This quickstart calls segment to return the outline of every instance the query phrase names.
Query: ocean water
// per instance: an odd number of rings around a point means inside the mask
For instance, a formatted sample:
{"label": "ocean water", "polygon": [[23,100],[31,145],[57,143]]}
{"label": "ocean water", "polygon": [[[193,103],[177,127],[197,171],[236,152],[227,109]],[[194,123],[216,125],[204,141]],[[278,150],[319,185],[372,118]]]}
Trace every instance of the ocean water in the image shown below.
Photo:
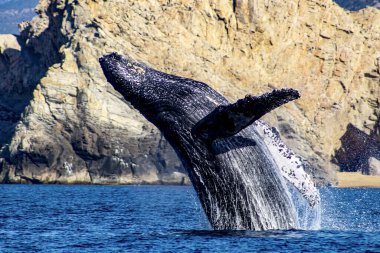
{"label": "ocean water", "polygon": [[192,187],[174,186],[73,186],[51,185],[0,185],[0,252],[318,252],[380,252],[380,189],[344,189],[330,188],[322,189],[322,222],[320,230],[304,231],[300,230],[255,232],[251,231],[213,231],[210,227]]}

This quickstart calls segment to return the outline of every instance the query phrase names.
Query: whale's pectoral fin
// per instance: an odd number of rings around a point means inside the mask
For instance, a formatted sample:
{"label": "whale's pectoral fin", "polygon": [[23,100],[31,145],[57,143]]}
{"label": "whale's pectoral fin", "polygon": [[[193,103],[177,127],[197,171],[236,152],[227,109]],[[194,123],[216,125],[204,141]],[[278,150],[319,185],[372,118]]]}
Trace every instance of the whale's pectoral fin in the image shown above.
{"label": "whale's pectoral fin", "polygon": [[[264,122],[260,120],[255,122],[257,132],[261,137],[268,148],[268,149],[275,161],[278,166],[283,177],[290,183],[299,191],[312,207],[319,205],[320,201],[320,197],[318,189],[316,188],[311,176],[305,171],[310,165],[300,156],[296,154],[282,141],[278,132],[275,128],[271,127]],[[309,167],[309,171],[311,170]]]}
{"label": "whale's pectoral fin", "polygon": [[209,143],[218,138],[224,138],[232,136],[239,132],[270,111],[288,102],[300,97],[298,91],[291,89],[281,89],[279,90],[273,90],[272,92],[264,94],[260,96],[253,96],[249,95],[244,98],[239,100],[235,103],[225,106],[219,106],[195,125],[192,130],[192,134],[200,138],[204,141]]}

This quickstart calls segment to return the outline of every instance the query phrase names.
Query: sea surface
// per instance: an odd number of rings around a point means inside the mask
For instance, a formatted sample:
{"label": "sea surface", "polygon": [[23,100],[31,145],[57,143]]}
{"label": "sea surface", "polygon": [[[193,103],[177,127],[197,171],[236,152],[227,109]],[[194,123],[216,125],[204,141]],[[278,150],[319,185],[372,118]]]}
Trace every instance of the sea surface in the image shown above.
{"label": "sea surface", "polygon": [[254,232],[250,231],[213,231],[210,227],[192,187],[178,186],[74,186],[52,185],[0,185],[0,252],[336,252],[380,252],[380,189],[348,189],[328,188],[322,189],[322,218],[320,230],[306,231],[299,230]]}

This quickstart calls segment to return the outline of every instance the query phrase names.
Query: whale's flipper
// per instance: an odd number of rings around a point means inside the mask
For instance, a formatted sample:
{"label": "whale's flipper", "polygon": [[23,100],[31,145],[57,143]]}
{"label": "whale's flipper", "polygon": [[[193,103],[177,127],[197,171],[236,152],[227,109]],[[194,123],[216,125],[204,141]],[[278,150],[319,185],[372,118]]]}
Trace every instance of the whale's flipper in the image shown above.
{"label": "whale's flipper", "polygon": [[306,163],[301,157],[296,154],[282,141],[278,132],[275,128],[268,125],[264,122],[260,120],[255,122],[257,133],[261,136],[269,151],[272,155],[277,165],[279,166],[282,176],[296,188],[308,201],[310,206],[314,207],[320,203],[320,197],[318,189],[315,186],[312,179],[305,171]]}
{"label": "whale's flipper", "polygon": [[278,90],[273,90],[272,92],[264,94],[260,96],[251,96],[249,95],[233,104],[219,106],[195,125],[192,130],[192,134],[200,138],[205,142],[209,143],[218,138],[226,138],[234,135],[251,124],[270,111],[284,104],[300,97],[298,91],[291,89],[282,89]]}

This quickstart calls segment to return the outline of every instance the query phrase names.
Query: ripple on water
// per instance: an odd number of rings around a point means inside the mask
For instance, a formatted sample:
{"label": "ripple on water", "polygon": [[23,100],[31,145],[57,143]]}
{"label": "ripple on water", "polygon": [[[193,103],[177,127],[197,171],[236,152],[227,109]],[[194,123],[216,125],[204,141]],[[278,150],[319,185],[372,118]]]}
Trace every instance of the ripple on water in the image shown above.
{"label": "ripple on water", "polygon": [[380,193],[380,189],[339,189],[331,188],[322,190],[322,213],[321,230],[308,231],[304,230],[272,231],[211,231],[192,187],[160,186],[70,186],[46,185],[0,185],[0,252],[207,252],[256,252],[261,251],[276,252],[327,252],[336,251],[359,252],[377,252],[380,248],[380,203],[377,199]]}

